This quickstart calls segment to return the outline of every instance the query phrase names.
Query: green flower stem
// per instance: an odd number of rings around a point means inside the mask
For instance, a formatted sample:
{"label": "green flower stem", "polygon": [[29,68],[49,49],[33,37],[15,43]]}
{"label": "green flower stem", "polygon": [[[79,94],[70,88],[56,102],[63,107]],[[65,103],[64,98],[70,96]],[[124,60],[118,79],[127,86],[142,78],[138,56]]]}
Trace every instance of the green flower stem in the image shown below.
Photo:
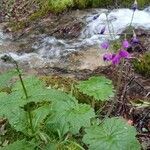
{"label": "green flower stem", "polygon": [[24,84],[21,74],[20,70],[16,61],[15,60],[16,69],[18,73],[19,78],[23,89],[26,99],[28,99],[28,96],[27,91]]}
{"label": "green flower stem", "polygon": [[112,104],[105,117],[106,118],[108,118],[112,112],[115,105],[117,101],[117,96],[119,92],[120,86],[122,80],[123,74],[124,60],[122,60],[121,63],[119,71],[119,73],[117,85],[116,92],[114,98],[112,102]]}
{"label": "green flower stem", "polygon": [[[24,92],[26,99],[27,101],[29,97],[28,96],[26,88],[24,83],[22,77],[18,64],[15,60],[14,62],[16,66],[16,69],[18,73],[19,78]],[[32,120],[32,115],[30,110],[27,110],[29,118],[29,123],[31,128],[32,134],[34,134],[34,130]]]}
{"label": "green flower stem", "polygon": [[135,11],[133,11],[130,24],[129,26],[129,30],[131,27],[133,22]]}
{"label": "green flower stem", "polygon": [[129,32],[133,31],[132,30],[132,25],[135,13],[135,11],[133,11],[130,24],[129,25]]}
{"label": "green flower stem", "polygon": [[[109,34],[112,40],[116,39],[115,38],[115,35],[114,28],[111,22],[109,21],[108,16],[106,13],[106,19],[108,27]],[[112,26],[112,31],[111,29]],[[111,24],[111,28],[110,26]]]}

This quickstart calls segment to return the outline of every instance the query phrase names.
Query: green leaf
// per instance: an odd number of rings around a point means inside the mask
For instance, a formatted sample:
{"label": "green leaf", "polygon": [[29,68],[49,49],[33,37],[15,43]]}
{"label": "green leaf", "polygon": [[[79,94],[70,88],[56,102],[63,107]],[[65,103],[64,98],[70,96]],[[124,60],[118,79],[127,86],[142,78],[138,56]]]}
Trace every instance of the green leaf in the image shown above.
{"label": "green leaf", "polygon": [[83,142],[88,145],[89,145],[89,150],[140,150],[140,145],[135,136],[136,136],[136,129],[132,126],[128,125],[124,119],[115,117],[114,118],[106,119],[103,123],[98,126],[99,125],[94,125],[86,129],[86,133],[83,138]]}
{"label": "green leaf", "polygon": [[[0,94],[0,117],[4,117],[8,119],[11,125],[18,131],[26,132],[27,124],[28,124],[27,115],[25,111],[23,111],[23,106],[31,102],[41,102],[46,101],[51,103],[49,104],[60,106],[58,105],[62,105],[61,103],[62,101],[65,105],[69,100],[70,104],[71,102],[74,103],[74,99],[73,99],[65,93],[61,91],[50,89],[46,89],[42,83],[37,79],[34,79],[32,76],[31,78],[27,78],[24,83],[25,83],[25,86],[28,87],[27,92],[28,90],[29,98],[27,99],[25,98],[22,87],[20,82],[17,82],[14,88],[13,87],[13,91],[11,94],[1,93]],[[48,114],[51,108],[46,108],[42,107],[37,110],[33,111],[33,121],[34,127],[37,130],[40,125],[45,118]],[[60,102],[59,103],[59,104],[56,103]],[[31,83],[31,87],[30,85]]]}
{"label": "green leaf", "polygon": [[18,74],[16,70],[13,70],[6,72],[0,75],[0,89],[7,87],[9,85],[9,81],[13,78],[12,77],[17,75]]}
{"label": "green leaf", "polygon": [[[26,102],[28,101],[28,103],[31,102],[40,102],[47,101],[52,102],[52,101],[54,102],[59,100],[64,101],[71,100],[71,98],[65,93],[64,92],[53,89],[47,89],[42,82],[43,81],[41,81],[37,78],[32,76],[32,77],[25,78],[24,81],[23,79],[27,92],[27,93],[29,97],[27,101]],[[25,99],[25,95],[23,91],[22,86],[19,80],[15,85],[12,90],[14,92],[12,93],[17,93],[17,94],[19,98]]]}
{"label": "green leaf", "polygon": [[32,145],[28,142],[24,140],[20,140],[22,141],[17,141],[13,143],[8,145],[8,146],[1,148],[0,149],[1,150],[34,150],[35,146]]}
{"label": "green leaf", "polygon": [[43,105],[45,106],[40,107],[37,109],[33,111],[32,110],[32,115],[33,121],[32,119],[34,131],[36,131],[40,129],[40,125],[41,127],[44,120],[47,116],[48,115],[50,114],[51,110],[51,106],[47,105]]}
{"label": "green leaf", "polygon": [[101,77],[92,77],[88,79],[90,80],[82,81],[80,82],[78,86],[77,84],[77,88],[82,92],[85,94],[93,97],[97,100],[105,101],[110,99],[110,98],[114,96],[114,86],[112,85],[112,81],[108,79],[103,76],[99,76]]}
{"label": "green leaf", "polygon": [[[43,82],[38,79],[38,78],[34,76],[30,76],[25,78],[24,77],[23,82],[24,84],[26,89],[29,96],[33,94],[31,93],[36,91],[36,89],[40,89],[40,90],[44,88],[45,87]],[[24,93],[21,82],[18,80],[14,86],[13,85],[12,92],[17,92],[24,96]]]}
{"label": "green leaf", "polygon": [[73,97],[73,100],[71,101],[68,100],[64,101],[60,101],[58,102],[53,106],[54,114],[53,116],[49,118],[49,122],[48,122],[50,126],[52,126],[56,127],[55,130],[59,130],[61,133],[63,135],[69,131],[73,133],[73,134],[77,134],[81,128],[82,127],[86,127],[90,126],[90,119],[94,117],[95,117],[95,115],[94,111],[89,105],[83,104],[78,104],[78,103]]}
{"label": "green leaf", "polygon": [[16,93],[11,95],[12,94],[0,93],[0,117],[4,117],[8,119],[10,124],[18,131],[20,131],[25,132],[26,130],[26,125],[27,123],[26,112],[20,107],[25,105],[23,104],[27,104],[26,103],[24,100],[18,99],[18,95]]}
{"label": "green leaf", "polygon": [[26,102],[24,100],[18,99],[18,97],[17,93],[13,94],[0,93],[0,116],[3,117],[9,117],[9,115],[11,116],[14,112],[18,111],[19,108],[20,110],[21,106],[23,106]]}

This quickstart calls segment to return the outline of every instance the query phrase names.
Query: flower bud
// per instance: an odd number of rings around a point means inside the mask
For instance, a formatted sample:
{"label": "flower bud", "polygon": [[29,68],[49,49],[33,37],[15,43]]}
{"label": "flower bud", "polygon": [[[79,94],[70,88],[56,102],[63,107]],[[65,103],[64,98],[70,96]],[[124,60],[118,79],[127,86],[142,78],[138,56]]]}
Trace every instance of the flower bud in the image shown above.
{"label": "flower bud", "polygon": [[133,5],[132,6],[132,10],[135,11],[138,7],[138,5],[137,0],[135,0]]}
{"label": "flower bud", "polygon": [[109,43],[110,42],[106,41],[102,43],[101,46],[103,49],[108,49],[109,47]]}

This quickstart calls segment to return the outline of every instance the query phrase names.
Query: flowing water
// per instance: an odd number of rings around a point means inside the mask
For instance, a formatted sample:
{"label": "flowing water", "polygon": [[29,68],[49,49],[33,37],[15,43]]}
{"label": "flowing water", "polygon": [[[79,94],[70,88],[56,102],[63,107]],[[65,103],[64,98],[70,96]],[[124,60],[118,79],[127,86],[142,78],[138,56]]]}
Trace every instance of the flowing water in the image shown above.
{"label": "flowing water", "polygon": [[[31,43],[32,52],[26,53],[17,52],[18,48],[19,49],[18,45],[18,41],[15,42],[12,37],[12,36],[8,34],[4,34],[2,30],[2,24],[0,24],[0,57],[6,54],[10,55],[16,60],[20,62],[20,63],[27,64],[31,67],[35,68],[35,67],[39,68],[43,67],[47,65],[51,66],[53,62],[59,62],[59,59],[64,58],[69,54],[76,51],[80,51],[88,47],[95,46],[99,48],[100,43],[107,39],[113,40],[119,38],[120,35],[130,24],[133,13],[133,11],[129,9],[121,9],[113,10],[108,12],[107,10],[103,9],[95,9],[94,11],[92,10],[87,12],[84,16],[80,17],[80,11],[79,13],[79,17],[85,24],[85,26],[81,32],[80,36],[76,39],[56,39],[58,38],[51,36],[46,35],[48,34],[42,34],[37,36],[32,44]],[[147,8],[143,10],[139,10],[135,11],[134,18],[132,24],[135,28],[141,28],[146,30],[150,30],[150,7]],[[104,35],[101,35],[100,32],[103,27],[107,27]],[[4,65],[1,61],[1,67]],[[110,32],[114,34],[111,34],[110,36]],[[109,25],[108,27],[108,23],[109,21]]]}

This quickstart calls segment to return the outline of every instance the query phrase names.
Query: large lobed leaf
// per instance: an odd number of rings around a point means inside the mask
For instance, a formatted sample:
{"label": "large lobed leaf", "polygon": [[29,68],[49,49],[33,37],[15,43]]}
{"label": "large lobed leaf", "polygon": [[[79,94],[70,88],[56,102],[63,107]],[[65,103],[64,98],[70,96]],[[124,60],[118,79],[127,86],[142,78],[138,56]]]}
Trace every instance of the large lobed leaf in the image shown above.
{"label": "large lobed leaf", "polygon": [[110,99],[110,98],[114,96],[114,86],[112,85],[112,81],[108,79],[103,76],[99,76],[101,77],[92,77],[85,81],[81,81],[77,87],[79,90],[85,94],[93,97],[97,100],[105,101]]}
{"label": "large lobed leaf", "polygon": [[23,107],[26,102],[25,100],[19,99],[17,93],[9,94],[11,95],[4,93],[0,93],[0,116],[1,118],[4,117],[8,119],[10,124],[18,131],[26,132],[27,126],[27,119],[26,112],[20,107]]}
{"label": "large lobed leaf", "polygon": [[140,145],[135,136],[137,135],[136,130],[134,127],[127,124],[126,121],[121,118],[117,118],[113,117],[115,118],[106,119],[103,123],[98,126],[99,125],[94,125],[86,129],[86,133],[83,138],[83,142],[87,144],[89,146],[89,150],[140,150]]}
{"label": "large lobed leaf", "polygon": [[89,105],[83,104],[78,104],[78,103],[73,97],[72,99],[74,100],[70,101],[59,101],[53,106],[54,114],[53,116],[49,118],[49,122],[47,123],[51,126],[54,126],[55,130],[59,130],[61,133],[63,135],[69,131],[73,133],[73,134],[77,134],[81,128],[82,127],[86,127],[90,126],[91,123],[90,122],[91,118],[95,117],[95,115],[94,111]]}
{"label": "large lobed leaf", "polygon": [[1,150],[34,150],[35,146],[30,144],[30,143],[24,140],[20,140],[22,141],[17,141],[13,143],[8,145],[8,146],[1,148],[0,149]]}

